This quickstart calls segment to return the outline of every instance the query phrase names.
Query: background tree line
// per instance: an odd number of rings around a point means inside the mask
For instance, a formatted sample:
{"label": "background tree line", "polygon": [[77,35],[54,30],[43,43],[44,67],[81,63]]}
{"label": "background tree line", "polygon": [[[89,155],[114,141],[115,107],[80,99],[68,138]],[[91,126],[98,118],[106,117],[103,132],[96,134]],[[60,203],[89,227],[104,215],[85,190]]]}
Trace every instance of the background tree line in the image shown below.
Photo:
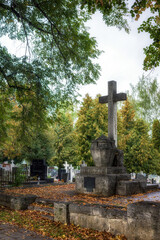
{"label": "background tree line", "polygon": [[[47,124],[38,126],[35,128],[29,121],[27,125],[27,135],[25,135],[24,141],[19,130],[19,126],[24,123],[17,117],[23,113],[23,109],[18,107],[13,98],[12,103],[15,106],[10,110],[15,119],[7,119],[5,124],[10,126],[7,129],[7,134],[0,146],[0,159],[1,161],[13,159],[17,162],[21,162],[24,158],[30,162],[33,159],[46,159],[49,165],[55,165],[62,167],[65,161],[76,166],[80,165],[83,160],[89,165],[93,165],[93,161],[90,152],[91,142],[103,134],[107,136],[108,134],[108,108],[106,104],[100,104],[97,96],[94,100],[88,95],[86,95],[78,109],[69,108],[57,110],[57,117]],[[156,100],[160,97],[160,88],[156,79],[146,79],[142,76],[136,86],[132,86],[132,94],[128,95],[128,99],[122,103],[118,110],[118,148],[124,151],[124,164],[129,172],[138,172],[143,171],[147,173],[155,173],[160,174],[160,121],[158,113],[160,102]],[[50,113],[46,112],[46,119]],[[141,88],[141,86],[145,84],[145,88]]]}

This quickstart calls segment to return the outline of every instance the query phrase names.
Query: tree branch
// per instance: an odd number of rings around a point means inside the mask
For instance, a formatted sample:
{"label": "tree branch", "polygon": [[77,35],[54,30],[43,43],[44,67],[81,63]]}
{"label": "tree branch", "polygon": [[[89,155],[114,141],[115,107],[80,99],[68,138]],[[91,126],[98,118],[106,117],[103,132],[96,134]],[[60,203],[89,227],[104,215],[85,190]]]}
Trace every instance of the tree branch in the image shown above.
{"label": "tree branch", "polygon": [[5,73],[4,71],[0,66],[0,71],[5,79],[6,79],[7,83],[10,88],[21,89],[22,90],[31,91],[31,88],[29,87],[18,86],[14,80],[15,85],[14,85],[10,83],[12,79],[11,80],[11,75],[12,75],[14,74],[10,74],[8,77]]}
{"label": "tree branch", "polygon": [[23,16],[25,15],[20,16],[19,12],[16,11],[14,7],[11,6],[11,7],[4,4],[0,3],[0,7],[1,7],[6,10],[11,11],[13,14],[14,12],[14,15],[18,18],[18,22],[20,17],[21,18],[25,21],[31,26],[36,29],[42,32],[49,34],[52,34],[48,31],[47,31],[40,27],[35,24],[25,17]]}

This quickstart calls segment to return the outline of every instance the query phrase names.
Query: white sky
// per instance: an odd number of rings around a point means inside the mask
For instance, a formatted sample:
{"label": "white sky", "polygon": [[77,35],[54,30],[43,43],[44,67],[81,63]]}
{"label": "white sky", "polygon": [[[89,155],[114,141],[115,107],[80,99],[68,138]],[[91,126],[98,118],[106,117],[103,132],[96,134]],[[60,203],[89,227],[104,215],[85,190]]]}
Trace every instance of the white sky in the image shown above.
{"label": "white sky", "polygon": [[152,78],[157,77],[160,84],[159,75],[160,77],[160,69],[156,69],[153,71],[143,71],[143,66],[142,66],[144,58],[143,49],[146,45],[147,46],[152,42],[147,33],[142,33],[138,34],[137,28],[142,20],[146,16],[142,16],[138,22],[132,21],[130,19],[129,23],[131,30],[129,35],[123,30],[119,30],[114,27],[107,27],[107,26],[102,19],[102,15],[100,13],[96,13],[93,17],[88,23],[88,25],[90,28],[90,33],[92,37],[95,37],[98,43],[98,49],[105,51],[100,56],[98,62],[102,68],[101,75],[95,86],[94,84],[81,87],[80,92],[83,98],[87,92],[90,96],[95,97],[97,94],[106,95],[108,94],[108,81],[113,80],[117,81],[117,92],[125,92],[130,89],[130,84],[131,82],[134,86],[142,75],[147,76],[149,73]]}
{"label": "white sky", "polygon": [[[143,73],[146,77],[149,73],[152,78],[157,77],[160,84],[160,69],[158,68],[152,71],[143,71],[143,61],[144,59],[143,48],[151,43],[148,33],[142,33],[138,34],[137,28],[142,20],[147,16],[143,14],[139,21],[137,22],[129,20],[129,24],[131,29],[130,34],[128,34],[123,30],[119,30],[114,27],[107,27],[107,26],[102,19],[102,15],[98,12],[93,16],[92,20],[89,21],[87,25],[90,29],[89,31],[92,37],[95,37],[97,41],[99,49],[105,51],[100,56],[97,62],[101,65],[101,75],[98,81],[94,84],[87,85],[81,87],[79,93],[84,97],[87,92],[91,97],[95,97],[97,94],[106,95],[108,94],[107,82],[111,80],[117,81],[117,92],[125,92],[130,89],[130,83],[135,85]],[[9,52],[20,56],[25,53],[25,49],[23,44],[17,41],[10,41],[5,37],[1,39],[2,44],[6,45]],[[78,98],[81,100],[83,98]]]}

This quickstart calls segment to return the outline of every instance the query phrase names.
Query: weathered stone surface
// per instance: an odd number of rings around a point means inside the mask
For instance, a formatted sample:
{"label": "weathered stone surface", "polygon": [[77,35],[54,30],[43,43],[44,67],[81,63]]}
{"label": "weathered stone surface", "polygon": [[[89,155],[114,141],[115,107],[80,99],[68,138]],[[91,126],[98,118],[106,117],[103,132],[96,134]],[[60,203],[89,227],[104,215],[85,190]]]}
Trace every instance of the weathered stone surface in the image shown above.
{"label": "weathered stone surface", "polygon": [[[97,176],[91,175],[89,176],[95,177],[95,188],[92,189],[92,193],[100,195],[109,196],[111,196],[115,194],[116,184],[116,175],[114,174],[106,174],[108,175],[100,176],[102,175]],[[80,193],[88,193],[90,194],[91,192],[87,190],[88,189],[84,187],[84,183],[85,175],[76,174],[76,191]]]}
{"label": "weathered stone surface", "polygon": [[59,202],[55,202],[54,205],[54,220],[58,222],[65,223],[69,224],[70,223],[69,210],[69,203]]}
{"label": "weathered stone surface", "polygon": [[109,81],[108,84],[108,96],[100,97],[99,100],[100,103],[108,103],[108,134],[109,138],[114,139],[115,141],[116,147],[117,145],[117,101],[122,101],[127,99],[127,97],[125,93],[121,93],[117,94],[117,82],[115,81]]}
{"label": "weathered stone surface", "polygon": [[72,213],[83,214],[91,216],[97,216],[110,219],[120,219],[127,218],[127,212],[121,209],[123,208],[114,206],[106,205],[97,205],[99,204],[91,205],[83,205],[72,203],[69,206],[69,212]]}
{"label": "weathered stone surface", "polygon": [[36,196],[34,195],[15,195],[17,196],[10,195],[3,193],[1,193],[0,198],[0,205],[8,207],[15,210],[24,210],[28,208],[28,206],[36,200]]}
{"label": "weathered stone surface", "polygon": [[95,166],[91,167],[81,167],[81,174],[83,174],[87,176],[88,174],[91,175],[89,174],[94,175],[99,175],[114,174],[122,174],[126,173],[126,171],[124,167],[98,167]]}
{"label": "weathered stone surface", "polygon": [[119,180],[121,181],[117,181],[116,194],[126,196],[124,195],[128,195],[137,194],[141,192],[145,192],[146,182],[142,181],[134,180],[136,181],[131,181]]}
{"label": "weathered stone surface", "polygon": [[91,228],[96,230],[103,231],[103,230],[108,231],[114,234],[124,234],[128,240],[159,240],[160,232],[160,202],[146,202],[142,201],[144,202],[139,202],[128,205],[126,211],[119,207],[103,205],[84,205],[72,203],[55,203],[55,221],[59,221],[63,223],[72,223],[79,226],[87,228]]}
{"label": "weathered stone surface", "polygon": [[69,206],[70,218],[70,222],[76,225],[80,225],[81,227],[90,228],[97,230],[104,231],[102,230],[108,231],[114,234],[119,234],[119,233],[123,234],[126,230],[127,224],[127,212],[122,210],[119,208],[113,208],[105,206],[94,206],[88,205],[84,206],[82,205],[72,204]]}
{"label": "weathered stone surface", "polygon": [[114,140],[112,140],[103,135],[102,136],[92,142],[91,147],[91,153],[95,166],[99,167],[108,166],[112,166],[113,164],[114,159],[116,151],[116,149],[115,145]]}
{"label": "weathered stone surface", "polygon": [[128,229],[126,233],[126,237],[130,240],[145,240],[143,239],[152,240],[159,240],[160,238],[160,202],[151,202],[147,201],[149,202],[139,202],[132,204],[128,205],[127,210],[128,225]]}

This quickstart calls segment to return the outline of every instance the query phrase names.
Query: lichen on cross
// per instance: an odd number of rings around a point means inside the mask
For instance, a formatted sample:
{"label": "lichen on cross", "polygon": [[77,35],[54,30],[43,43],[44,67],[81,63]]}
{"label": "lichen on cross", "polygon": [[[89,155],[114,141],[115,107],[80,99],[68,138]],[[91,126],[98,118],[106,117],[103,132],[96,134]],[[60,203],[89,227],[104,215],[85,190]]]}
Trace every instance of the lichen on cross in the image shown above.
{"label": "lichen on cross", "polygon": [[117,102],[119,101],[123,101],[127,99],[127,97],[126,93],[118,93],[117,95],[117,82],[115,81],[109,81],[108,84],[108,96],[105,96],[99,97],[99,103],[108,103],[108,137],[114,140],[115,140],[115,144],[117,147]]}

